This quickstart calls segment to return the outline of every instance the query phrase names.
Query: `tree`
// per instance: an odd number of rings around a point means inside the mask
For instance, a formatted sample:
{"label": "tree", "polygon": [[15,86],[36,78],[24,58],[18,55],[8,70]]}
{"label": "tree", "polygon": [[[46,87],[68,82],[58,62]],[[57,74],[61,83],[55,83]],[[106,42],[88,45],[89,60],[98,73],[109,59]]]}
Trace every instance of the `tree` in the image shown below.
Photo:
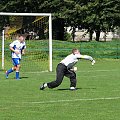
{"label": "tree", "polygon": [[120,21],[120,1],[118,0],[85,0],[87,1],[81,0],[68,0],[65,2],[69,3],[70,7],[68,6],[67,5],[68,9],[64,12],[64,16],[66,16],[67,22],[70,26],[73,26],[83,28],[88,30],[89,33],[90,31],[90,39],[92,39],[92,35],[95,30],[96,34],[96,40],[99,41],[100,33],[101,31],[106,32],[113,30],[114,27],[116,26],[120,26],[119,22],[117,21]]}
{"label": "tree", "polygon": [[93,17],[91,18],[88,14],[86,18],[89,17],[93,20],[92,24],[91,24],[90,28],[96,32],[96,41],[99,41],[100,33],[101,31],[106,32],[113,30],[115,26],[119,25],[115,23],[119,20],[120,20],[120,17],[117,16],[120,16],[120,10],[118,6],[119,4],[120,6],[120,2],[120,1],[116,0],[112,1],[114,0],[97,0],[92,4],[90,4],[90,7],[93,12],[91,13]]}
{"label": "tree", "polygon": [[90,40],[92,40],[92,35],[95,30],[96,34],[96,40],[99,41],[100,32],[103,31],[103,32],[107,32],[113,30],[114,27],[119,26],[120,26],[120,4],[120,0],[33,0],[35,1],[29,0],[18,0],[16,1],[12,0],[6,1],[8,0],[3,0],[5,1],[0,1],[0,11],[9,12],[42,12],[46,13],[47,12],[51,12],[53,16],[53,19],[64,19],[65,25],[66,26],[71,26],[71,28],[75,28],[77,27],[87,29],[90,34]]}
{"label": "tree", "polygon": [[[64,34],[64,25],[63,27],[64,23],[61,21],[62,22],[58,21],[60,20],[59,18],[62,18],[58,11],[60,10],[59,7],[63,6],[63,2],[62,1],[64,0],[33,0],[35,1],[29,0],[18,0],[16,1],[12,0],[8,0],[10,1],[5,1],[1,2],[1,6],[2,6],[0,10],[0,11],[9,12],[21,12],[25,13],[23,12],[39,13],[37,12],[44,13],[48,13],[50,12],[54,14],[54,15],[53,19],[57,19],[59,20],[54,20],[57,21],[59,22],[58,23],[56,22],[57,25],[56,26],[60,25],[58,24],[61,23],[63,23],[63,25],[59,27],[60,29],[58,34],[59,34],[63,32]],[[54,32],[57,29],[58,28],[53,26],[54,29],[55,28]],[[62,38],[62,35],[60,35],[61,37],[59,38]],[[27,19],[27,18],[28,17],[24,18]],[[26,21],[25,19],[24,21]],[[61,27],[63,28],[60,28]],[[61,30],[63,31],[60,31]]]}

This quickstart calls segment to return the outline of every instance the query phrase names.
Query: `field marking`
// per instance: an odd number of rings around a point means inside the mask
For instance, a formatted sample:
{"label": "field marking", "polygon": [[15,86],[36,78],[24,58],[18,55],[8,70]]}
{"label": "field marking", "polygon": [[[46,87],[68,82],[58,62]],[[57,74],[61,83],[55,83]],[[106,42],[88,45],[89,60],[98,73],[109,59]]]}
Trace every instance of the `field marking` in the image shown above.
{"label": "field marking", "polygon": [[[109,75],[90,75],[90,76],[95,78],[96,77],[105,77]],[[80,77],[78,76],[88,78],[88,76],[84,75],[78,75],[76,76]]]}
{"label": "field marking", "polygon": [[21,102],[24,104],[42,104],[53,103],[57,103],[70,102],[83,101],[93,101],[106,100],[115,100],[120,99],[120,97],[110,97],[106,98],[88,98],[84,99],[86,98],[81,99],[77,99],[67,100],[60,100],[46,101],[32,102]]}
{"label": "field marking", "polygon": [[[107,69],[105,70],[101,69],[103,70],[92,70],[84,71],[80,71],[80,70],[76,72],[82,72],[80,73],[84,72],[82,73],[87,72],[111,72],[118,71],[118,69],[111,70]],[[22,72],[21,70],[21,73],[28,73],[35,74],[46,73],[47,72],[51,74],[52,73],[54,73],[55,75],[56,71],[52,72],[50,72],[47,70],[44,71],[40,71],[32,72]],[[5,72],[0,72],[0,74],[5,74]]]}
{"label": "field marking", "polygon": [[[117,70],[119,69],[109,70],[105,69],[107,70],[92,70],[84,71],[80,71],[80,70],[76,72],[110,72],[111,70],[111,72],[115,71],[119,71]],[[47,72],[52,73],[56,73],[56,71],[52,72],[46,71],[40,71],[42,72],[36,71],[38,72],[24,72],[27,73],[43,73]]]}
{"label": "field marking", "polygon": [[[43,73],[50,72],[47,70],[43,71],[39,71],[33,72],[25,72],[19,71],[22,73],[31,73],[35,74],[38,73],[36,74]],[[5,74],[4,70],[3,72],[0,72],[0,74]]]}
{"label": "field marking", "polygon": [[20,72],[23,73],[31,73],[35,74],[38,73],[36,74],[43,73],[50,72],[47,70],[44,71],[40,71],[32,72]]}

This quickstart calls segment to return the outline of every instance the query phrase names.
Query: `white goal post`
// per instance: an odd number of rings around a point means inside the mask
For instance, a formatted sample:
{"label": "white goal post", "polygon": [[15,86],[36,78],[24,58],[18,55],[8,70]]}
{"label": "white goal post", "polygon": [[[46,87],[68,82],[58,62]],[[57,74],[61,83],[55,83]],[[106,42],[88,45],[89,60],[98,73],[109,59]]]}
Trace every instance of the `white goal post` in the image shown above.
{"label": "white goal post", "polygon": [[[49,71],[52,71],[52,17],[51,13],[14,13],[0,12],[1,17],[2,15],[7,16],[48,16],[49,18]],[[2,69],[4,69],[4,29],[2,32]]]}

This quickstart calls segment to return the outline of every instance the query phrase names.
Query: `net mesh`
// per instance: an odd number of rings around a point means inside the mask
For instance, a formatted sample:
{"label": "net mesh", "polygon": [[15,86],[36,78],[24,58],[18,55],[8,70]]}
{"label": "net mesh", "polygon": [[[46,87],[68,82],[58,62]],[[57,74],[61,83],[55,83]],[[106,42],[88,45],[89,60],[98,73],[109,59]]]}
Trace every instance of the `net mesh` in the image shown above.
{"label": "net mesh", "polygon": [[5,69],[10,69],[8,68],[12,66],[11,56],[11,52],[9,49],[9,44],[13,41],[17,39],[17,35],[20,33],[25,34],[27,35],[26,40],[26,53],[23,57],[22,55],[21,66],[22,67],[21,71],[26,72],[36,72],[45,71],[49,69],[49,62],[48,58],[49,56],[49,52],[48,45],[49,47],[48,36],[48,32],[49,34],[48,27],[49,23],[48,22],[48,17],[41,16],[37,17],[25,16],[9,16],[9,27],[8,25],[5,29]]}

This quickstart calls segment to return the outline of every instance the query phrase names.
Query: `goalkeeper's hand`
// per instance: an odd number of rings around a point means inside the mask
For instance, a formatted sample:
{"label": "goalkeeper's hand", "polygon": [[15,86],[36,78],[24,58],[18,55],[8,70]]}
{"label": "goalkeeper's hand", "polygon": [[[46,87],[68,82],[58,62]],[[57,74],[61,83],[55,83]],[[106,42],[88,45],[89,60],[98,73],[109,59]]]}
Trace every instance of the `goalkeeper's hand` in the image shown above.
{"label": "goalkeeper's hand", "polygon": [[91,64],[94,65],[95,64],[95,60],[92,60]]}
{"label": "goalkeeper's hand", "polygon": [[77,67],[73,67],[73,68],[69,70],[76,72],[77,71]]}

